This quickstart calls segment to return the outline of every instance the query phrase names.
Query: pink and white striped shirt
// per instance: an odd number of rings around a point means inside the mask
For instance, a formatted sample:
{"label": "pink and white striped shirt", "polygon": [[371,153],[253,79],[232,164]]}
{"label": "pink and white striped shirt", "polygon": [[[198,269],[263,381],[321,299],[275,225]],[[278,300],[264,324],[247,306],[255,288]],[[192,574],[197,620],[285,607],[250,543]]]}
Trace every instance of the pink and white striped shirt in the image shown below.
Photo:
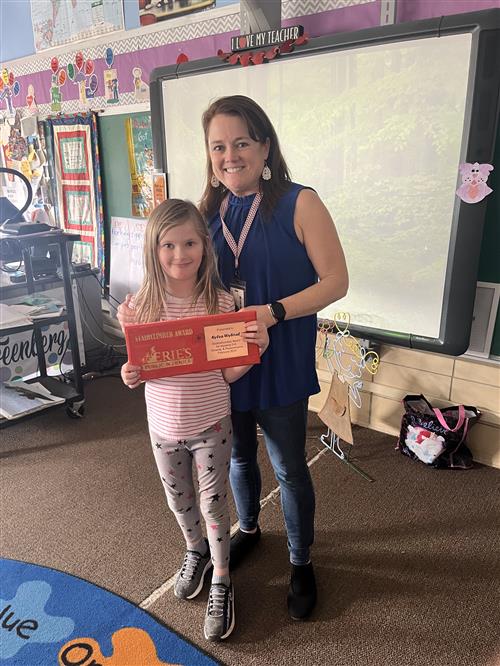
{"label": "pink and white striped shirt", "polygon": [[[231,409],[229,384],[225,381],[221,369],[203,372],[186,374],[147,381],[145,387],[145,395],[149,427],[156,434],[171,440],[186,439],[199,434],[230,413]],[[162,312],[162,320],[171,320],[197,316],[205,316],[207,312],[205,303],[200,299],[193,307],[190,298],[178,298],[167,294],[166,312]],[[219,313],[231,312],[235,310],[233,297],[227,292],[219,291]]]}

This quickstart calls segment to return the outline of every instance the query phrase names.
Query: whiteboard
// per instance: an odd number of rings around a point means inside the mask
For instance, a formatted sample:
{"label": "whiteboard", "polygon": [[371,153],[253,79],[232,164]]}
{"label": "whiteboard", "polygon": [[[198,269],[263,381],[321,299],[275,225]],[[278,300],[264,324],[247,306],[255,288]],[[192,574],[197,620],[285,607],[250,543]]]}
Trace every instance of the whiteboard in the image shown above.
{"label": "whiteboard", "polygon": [[[348,296],[320,311],[319,317],[332,320],[336,311],[349,311],[352,331],[373,339],[449,353],[463,353],[468,344],[485,205],[466,206],[455,194],[460,184],[459,165],[463,162],[492,160],[500,74],[492,75],[491,64],[499,52],[493,41],[494,27],[500,43],[500,10],[436,20],[369,30],[344,36],[311,40],[307,48],[263,65],[248,67],[223,66],[212,59],[186,64],[186,68],[161,68],[153,73],[152,118],[156,165],[167,171],[169,195],[199,201],[204,187],[205,148],[200,116],[214,98],[235,94],[248,95],[263,107],[273,123],[294,181],[315,188],[332,215],[345,251],[350,275]],[[481,118],[471,112],[482,85],[490,88],[490,108],[483,108]],[[475,16],[488,24],[490,40],[477,59],[483,32],[475,27]]]}
{"label": "whiteboard", "polygon": [[143,277],[143,241],[147,220],[134,218],[111,217],[110,264],[110,295],[119,302],[123,302],[127,293],[136,293],[141,285]]}

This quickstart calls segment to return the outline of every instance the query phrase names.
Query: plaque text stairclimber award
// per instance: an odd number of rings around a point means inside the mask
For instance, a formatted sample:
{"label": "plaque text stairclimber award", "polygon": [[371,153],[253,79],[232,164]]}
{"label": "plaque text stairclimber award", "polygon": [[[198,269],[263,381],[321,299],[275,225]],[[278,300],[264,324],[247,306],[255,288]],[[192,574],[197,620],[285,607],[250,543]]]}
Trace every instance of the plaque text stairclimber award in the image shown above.
{"label": "plaque text stairclimber award", "polygon": [[257,344],[248,344],[242,337],[245,327],[245,322],[256,320],[256,312],[250,310],[237,312],[131,325],[125,326],[125,333],[129,362],[135,365],[141,366],[141,379],[145,380],[176,375],[244,365],[250,365],[261,362]]}

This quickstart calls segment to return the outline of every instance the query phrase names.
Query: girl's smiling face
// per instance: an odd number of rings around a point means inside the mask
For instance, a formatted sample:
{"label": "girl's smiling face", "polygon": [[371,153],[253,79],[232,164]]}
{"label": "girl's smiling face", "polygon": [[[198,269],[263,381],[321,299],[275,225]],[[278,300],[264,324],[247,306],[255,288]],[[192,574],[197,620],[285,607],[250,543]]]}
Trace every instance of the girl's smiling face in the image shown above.
{"label": "girl's smiling face", "polygon": [[208,130],[208,149],[214,174],[220,182],[234,194],[241,197],[258,192],[260,188],[260,179],[269,151],[269,138],[263,143],[256,141],[249,136],[249,131],[246,123],[240,116],[234,115],[218,114],[213,117]]}
{"label": "girl's smiling face", "polygon": [[179,296],[188,296],[196,285],[198,278],[198,273],[203,257],[204,248],[202,239],[196,230],[194,222],[189,219],[184,222],[171,228],[160,236],[157,249],[159,262],[167,279],[167,286],[170,292]]}

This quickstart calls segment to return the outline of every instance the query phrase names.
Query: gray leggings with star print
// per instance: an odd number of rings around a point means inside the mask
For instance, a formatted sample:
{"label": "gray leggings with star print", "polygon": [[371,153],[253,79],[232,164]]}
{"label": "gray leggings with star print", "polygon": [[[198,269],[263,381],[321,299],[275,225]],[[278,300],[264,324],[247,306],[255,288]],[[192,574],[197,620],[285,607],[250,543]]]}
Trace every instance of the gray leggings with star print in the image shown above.
{"label": "gray leggings with star print", "polygon": [[[227,568],[229,562],[230,520],[227,497],[232,438],[231,416],[227,416],[199,435],[187,440],[166,440],[150,430],[150,434],[154,455],[167,498],[168,506],[174,514],[185,538],[188,549],[203,539],[200,512],[205,522],[213,565],[218,568]],[[193,465],[197,473],[199,497],[198,507],[193,476]]]}

